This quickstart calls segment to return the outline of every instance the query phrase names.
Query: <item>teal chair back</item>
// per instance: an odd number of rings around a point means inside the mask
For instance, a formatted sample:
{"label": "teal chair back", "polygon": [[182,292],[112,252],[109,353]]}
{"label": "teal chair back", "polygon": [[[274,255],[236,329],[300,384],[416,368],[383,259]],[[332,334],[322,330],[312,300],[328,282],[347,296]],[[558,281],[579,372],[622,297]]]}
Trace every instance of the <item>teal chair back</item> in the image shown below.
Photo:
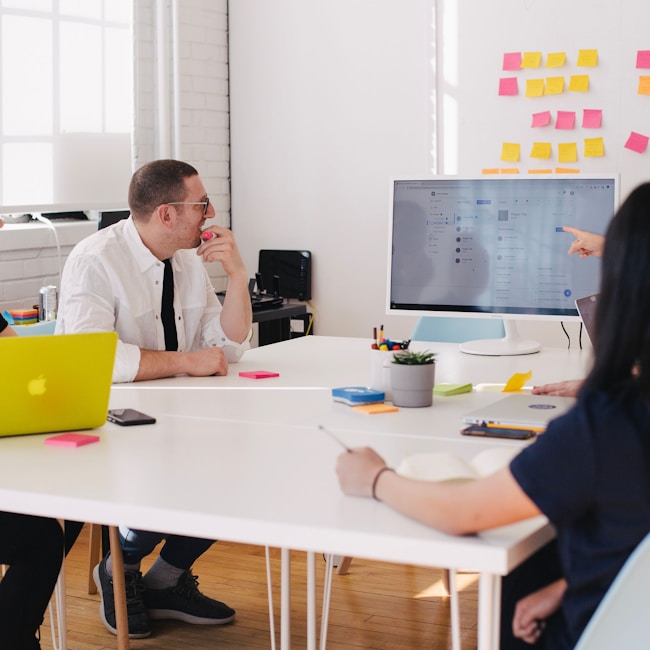
{"label": "teal chair back", "polygon": [[411,340],[459,343],[479,339],[496,339],[505,337],[505,329],[503,321],[499,319],[479,318],[445,317],[420,317],[411,335]]}
{"label": "teal chair back", "polygon": [[647,609],[650,593],[650,534],[637,547],[630,556],[611,585],[589,622],[574,650],[610,650],[614,648],[624,648],[628,650],[641,650],[647,648],[650,642],[650,620]]}

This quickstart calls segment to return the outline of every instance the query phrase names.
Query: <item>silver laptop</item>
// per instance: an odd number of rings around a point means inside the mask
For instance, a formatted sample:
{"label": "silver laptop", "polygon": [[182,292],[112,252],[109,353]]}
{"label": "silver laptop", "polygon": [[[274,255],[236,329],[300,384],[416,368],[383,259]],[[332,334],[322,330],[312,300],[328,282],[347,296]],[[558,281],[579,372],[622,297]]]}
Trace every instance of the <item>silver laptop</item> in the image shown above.
{"label": "silver laptop", "polygon": [[593,337],[595,317],[596,307],[598,298],[598,294],[594,294],[586,297],[580,298],[575,301],[576,307],[590,340],[593,345]]}
{"label": "silver laptop", "polygon": [[545,430],[549,422],[568,411],[576,402],[575,398],[539,395],[521,394],[512,394],[498,401],[475,410],[463,416],[463,422],[469,424],[476,424],[482,426],[493,426],[527,428],[540,432]]}

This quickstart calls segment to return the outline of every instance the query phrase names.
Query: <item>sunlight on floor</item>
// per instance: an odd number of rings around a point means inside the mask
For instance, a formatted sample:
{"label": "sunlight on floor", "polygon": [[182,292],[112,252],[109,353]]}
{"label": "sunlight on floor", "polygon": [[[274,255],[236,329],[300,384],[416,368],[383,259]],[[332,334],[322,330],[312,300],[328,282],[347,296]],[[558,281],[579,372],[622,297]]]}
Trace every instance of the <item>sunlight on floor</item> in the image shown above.
{"label": "sunlight on floor", "polygon": [[[426,588],[418,593],[413,597],[417,598],[444,597],[448,596],[442,580],[438,580]],[[456,573],[456,584],[458,592],[460,592],[476,583],[478,579],[478,574],[470,573]]]}

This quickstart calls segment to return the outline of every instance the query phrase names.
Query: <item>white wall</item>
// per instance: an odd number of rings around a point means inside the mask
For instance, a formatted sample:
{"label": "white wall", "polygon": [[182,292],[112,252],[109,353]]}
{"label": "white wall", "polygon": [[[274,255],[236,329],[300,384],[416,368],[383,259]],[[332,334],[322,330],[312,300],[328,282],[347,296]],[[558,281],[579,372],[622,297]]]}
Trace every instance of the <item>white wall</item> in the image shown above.
{"label": "white wall", "polygon": [[390,175],[430,174],[431,17],[426,0],[333,0],[327,3],[302,0],[238,0],[230,3],[231,179],[233,229],[249,269],[256,270],[259,248],[309,249],[313,256],[313,302],[316,312],[315,333],[331,335],[371,336],[372,327],[384,323],[389,337],[408,337],[416,318],[385,317],[388,197]]}

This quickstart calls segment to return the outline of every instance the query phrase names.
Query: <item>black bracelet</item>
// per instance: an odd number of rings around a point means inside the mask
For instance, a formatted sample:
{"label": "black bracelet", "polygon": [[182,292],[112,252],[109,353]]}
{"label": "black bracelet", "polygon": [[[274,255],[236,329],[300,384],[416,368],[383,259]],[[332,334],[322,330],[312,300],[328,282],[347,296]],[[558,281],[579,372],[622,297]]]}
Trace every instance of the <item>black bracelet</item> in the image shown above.
{"label": "black bracelet", "polygon": [[387,471],[395,471],[386,465],[379,470],[375,476],[372,484],[371,493],[373,499],[379,501],[376,495],[376,488],[378,480],[383,473]]}

